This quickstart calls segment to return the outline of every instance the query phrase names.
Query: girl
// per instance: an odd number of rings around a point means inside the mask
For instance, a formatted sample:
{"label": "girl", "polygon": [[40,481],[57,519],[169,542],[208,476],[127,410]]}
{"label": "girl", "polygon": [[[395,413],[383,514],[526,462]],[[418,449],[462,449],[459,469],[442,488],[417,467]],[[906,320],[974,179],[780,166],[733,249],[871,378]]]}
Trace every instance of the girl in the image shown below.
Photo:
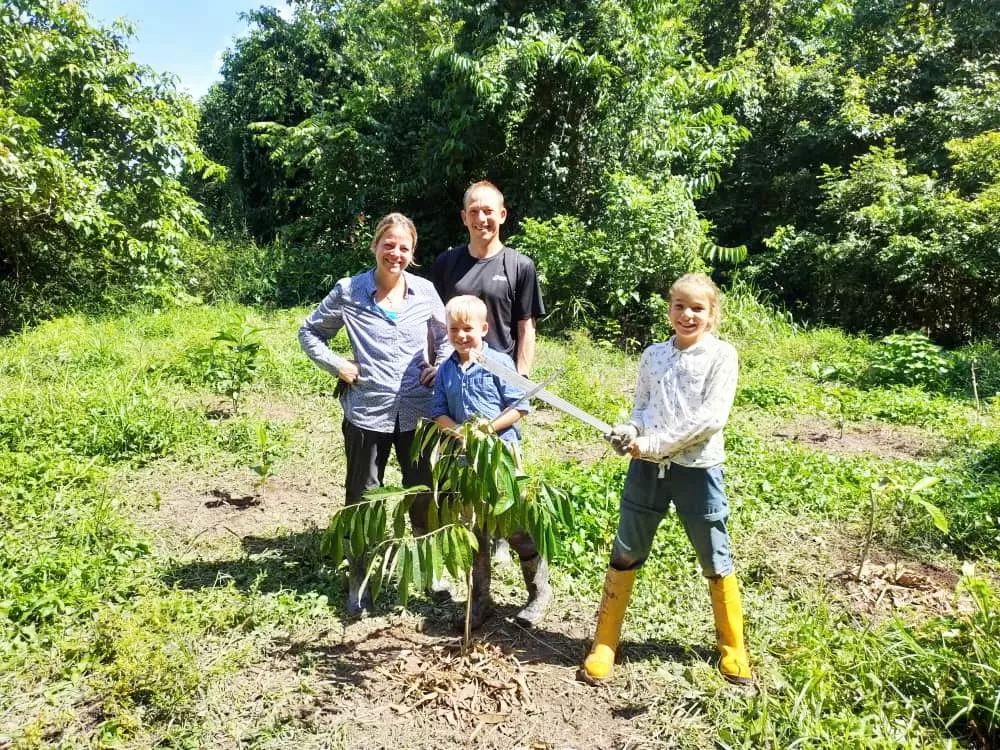
{"label": "girl", "polygon": [[[345,503],[357,503],[367,490],[381,485],[391,449],[395,448],[405,487],[431,484],[431,474],[426,462],[413,462],[411,449],[418,420],[430,412],[435,366],[451,353],[446,334],[444,307],[431,282],[406,272],[413,259],[418,236],[413,221],[400,213],[391,213],[377,222],[372,243],[375,267],[364,273],[340,281],[301,326],[298,335],[301,346],[316,364],[339,379],[338,390],[344,415],[342,425],[346,456]],[[369,595],[360,593],[366,562],[362,559],[349,561],[348,613],[356,615],[372,607]],[[409,509],[414,535],[426,533],[427,497],[419,497]],[[328,341],[345,327],[354,359],[343,358],[328,348]],[[434,583],[437,593],[448,594],[446,582]]]}
{"label": "girl", "polygon": [[593,645],[581,671],[581,678],[593,684],[611,677],[622,624],[637,571],[646,561],[656,529],[672,501],[679,517],[696,552],[704,575],[708,578],[721,658],[719,668],[724,678],[736,684],[750,684],[751,674],[743,640],[742,611],[727,532],[728,504],[723,488],[723,431],[736,391],[738,364],[735,348],[712,335],[720,317],[718,289],[705,274],[686,274],[670,287],[670,322],[675,334],[667,342],[649,346],[641,357],[633,411],[629,423],[615,427],[607,438],[621,455],[632,455],[622,497],[618,530],[612,549]]}

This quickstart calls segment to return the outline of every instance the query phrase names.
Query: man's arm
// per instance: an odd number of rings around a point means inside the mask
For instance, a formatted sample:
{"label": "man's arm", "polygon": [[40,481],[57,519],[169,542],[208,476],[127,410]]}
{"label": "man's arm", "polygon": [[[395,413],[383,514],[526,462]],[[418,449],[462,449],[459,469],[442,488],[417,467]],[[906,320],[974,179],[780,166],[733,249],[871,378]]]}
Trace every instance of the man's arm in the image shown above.
{"label": "man's arm", "polygon": [[535,355],[536,329],[535,318],[527,318],[517,322],[518,334],[516,356],[516,371],[523,376],[529,377]]}

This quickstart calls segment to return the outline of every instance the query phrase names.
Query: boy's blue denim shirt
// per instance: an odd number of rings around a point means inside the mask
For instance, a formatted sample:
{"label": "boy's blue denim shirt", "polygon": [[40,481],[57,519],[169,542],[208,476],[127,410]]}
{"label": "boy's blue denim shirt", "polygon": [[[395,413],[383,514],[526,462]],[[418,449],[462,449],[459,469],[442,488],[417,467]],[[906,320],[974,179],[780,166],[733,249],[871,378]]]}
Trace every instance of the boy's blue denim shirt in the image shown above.
{"label": "boy's blue denim shirt", "polygon": [[[510,406],[524,413],[531,411],[523,390],[507,383],[478,364],[473,362],[463,371],[457,353],[453,353],[440,365],[435,382],[430,417],[447,416],[460,424],[478,417],[493,419]],[[513,360],[507,354],[491,349],[484,341],[482,355],[511,369],[515,368]],[[520,438],[519,422],[499,433],[499,437],[508,442],[518,442]]]}

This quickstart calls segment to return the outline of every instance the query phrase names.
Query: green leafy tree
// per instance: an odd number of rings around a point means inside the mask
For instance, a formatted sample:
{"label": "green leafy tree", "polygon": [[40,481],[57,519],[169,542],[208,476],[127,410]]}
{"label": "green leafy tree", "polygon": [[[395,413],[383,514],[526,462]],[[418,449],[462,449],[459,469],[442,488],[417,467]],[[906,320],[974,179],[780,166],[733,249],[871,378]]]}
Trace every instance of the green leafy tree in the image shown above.
{"label": "green leafy tree", "polygon": [[[913,174],[894,148],[876,149],[856,161],[845,175],[839,170],[827,170],[824,183],[825,199],[818,209],[822,220],[833,228],[824,232],[782,226],[768,242],[774,253],[758,263],[765,276],[784,274],[784,284],[797,292],[800,310],[851,329],[887,334],[899,329],[924,330],[938,342],[955,343],[975,338],[995,338],[1000,315],[1000,304],[995,283],[997,264],[996,248],[1000,245],[1000,173],[973,195],[963,195],[929,174]],[[958,168],[961,175],[981,168],[965,160]],[[954,144],[956,155],[964,152]]]}
{"label": "green leafy tree", "polygon": [[941,343],[953,343],[997,330],[995,295],[986,291],[984,280],[995,266],[995,223],[989,217],[998,173],[989,135],[1000,130],[1000,23],[992,3],[911,3],[900,0],[783,0],[777,3],[705,3],[693,17],[718,68],[735,70],[740,84],[732,106],[753,136],[722,174],[722,187],[699,204],[716,227],[721,244],[747,245],[759,285],[774,292],[801,316],[883,334],[899,329],[925,328]]}
{"label": "green leafy tree", "polygon": [[555,327],[587,326],[601,337],[639,347],[655,339],[668,336],[665,294],[672,282],[684,272],[705,270],[707,257],[734,260],[741,258],[740,249],[718,249],[708,238],[705,223],[698,217],[692,196],[681,178],[663,181],[659,190],[637,179],[624,175],[613,175],[601,201],[605,207],[589,227],[575,217],[560,215],[544,222],[528,219],[511,242],[536,259],[546,298],[554,301],[546,324]]}
{"label": "green leafy tree", "polygon": [[286,20],[274,9],[265,7],[242,15],[251,30],[223,54],[220,83],[214,84],[199,105],[201,117],[198,138],[207,155],[228,168],[226,182],[202,189],[202,197],[217,228],[264,243],[275,239],[279,229],[297,220],[303,212],[301,197],[308,171],[286,169],[280,160],[272,158],[268,146],[258,140],[250,125],[263,120],[285,126],[298,124],[317,111],[330,93],[332,80],[349,85],[338,48],[343,40],[339,29],[324,26],[316,15],[301,7],[292,20]]}
{"label": "green leafy tree", "polygon": [[183,245],[208,229],[203,215],[180,181],[182,171],[212,175],[214,168],[196,147],[196,112],[190,100],[177,92],[172,82],[131,61],[126,43],[131,28],[120,23],[109,29],[93,27],[80,3],[51,0],[8,0],[0,6],[0,262],[0,332],[57,313],[68,307],[88,307],[143,295],[170,298],[182,291]]}
{"label": "green leafy tree", "polygon": [[[651,191],[673,193],[679,183],[693,198],[711,191],[746,132],[719,102],[738,87],[735,76],[698,62],[697,43],[677,6],[612,1],[494,4],[392,0],[372,3],[355,0],[344,3],[314,2],[298,5],[295,20],[280,23],[286,44],[239,44],[203,112],[205,127],[218,133],[224,120],[232,132],[249,133],[255,149],[263,149],[273,162],[272,169],[257,172],[266,206],[282,199],[287,215],[272,207],[261,213],[280,225],[269,228],[312,260],[312,279],[342,268],[358,218],[400,208],[413,216],[421,230],[421,246],[433,253],[464,239],[458,216],[462,191],[471,181],[486,176],[500,184],[508,196],[510,232],[526,217],[572,216],[589,223],[604,215],[603,197],[627,176]],[[253,62],[287,54],[303,55],[301,40],[311,27],[319,27],[336,48],[338,76],[313,76],[315,96],[273,116],[252,107],[235,107],[232,117],[218,117],[242,90],[256,91],[261,74]],[[250,193],[234,180],[230,183],[244,200]],[[278,39],[262,27],[252,38]],[[286,67],[304,71],[300,61]],[[294,123],[290,114],[305,115]]]}
{"label": "green leafy tree", "polygon": [[[338,567],[345,556],[369,560],[365,585],[376,599],[385,581],[395,578],[400,602],[405,606],[411,589],[423,588],[446,573],[466,580],[470,591],[473,562],[478,548],[477,536],[484,539],[510,535],[521,528],[531,533],[539,554],[546,559],[556,554],[559,545],[558,526],[569,526],[573,517],[568,495],[543,481],[521,474],[504,442],[472,420],[459,427],[459,438],[442,432],[432,422],[420,425],[414,447],[415,455],[430,451],[433,483],[428,515],[428,534],[414,538],[406,532],[407,511],[415,493],[428,488],[384,488],[368,492],[364,501],[346,507],[336,513],[322,540],[323,554]],[[470,641],[469,622],[471,597],[465,611],[465,647]]]}

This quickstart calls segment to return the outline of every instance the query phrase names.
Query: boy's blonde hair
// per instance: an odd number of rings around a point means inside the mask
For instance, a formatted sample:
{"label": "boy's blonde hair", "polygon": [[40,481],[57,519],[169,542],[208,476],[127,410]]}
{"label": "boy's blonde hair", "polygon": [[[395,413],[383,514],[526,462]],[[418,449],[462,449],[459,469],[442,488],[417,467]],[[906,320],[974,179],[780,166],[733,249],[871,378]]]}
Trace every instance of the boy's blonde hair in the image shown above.
{"label": "boy's blonde hair", "polygon": [[721,306],[719,289],[709,276],[703,273],[686,273],[679,278],[670,286],[669,295],[672,302],[674,295],[683,288],[693,289],[704,293],[708,299],[710,304],[708,331],[714,332],[721,321]]}
{"label": "boy's blonde hair", "polygon": [[473,193],[480,190],[490,190],[498,196],[501,209],[505,207],[504,198],[503,194],[498,187],[488,180],[481,180],[470,185],[466,190],[463,196],[463,209],[468,206]]}
{"label": "boy's blonde hair", "polygon": [[460,295],[452,298],[447,304],[445,310],[448,320],[453,320],[457,322],[487,322],[487,307],[481,299],[472,295]]}

